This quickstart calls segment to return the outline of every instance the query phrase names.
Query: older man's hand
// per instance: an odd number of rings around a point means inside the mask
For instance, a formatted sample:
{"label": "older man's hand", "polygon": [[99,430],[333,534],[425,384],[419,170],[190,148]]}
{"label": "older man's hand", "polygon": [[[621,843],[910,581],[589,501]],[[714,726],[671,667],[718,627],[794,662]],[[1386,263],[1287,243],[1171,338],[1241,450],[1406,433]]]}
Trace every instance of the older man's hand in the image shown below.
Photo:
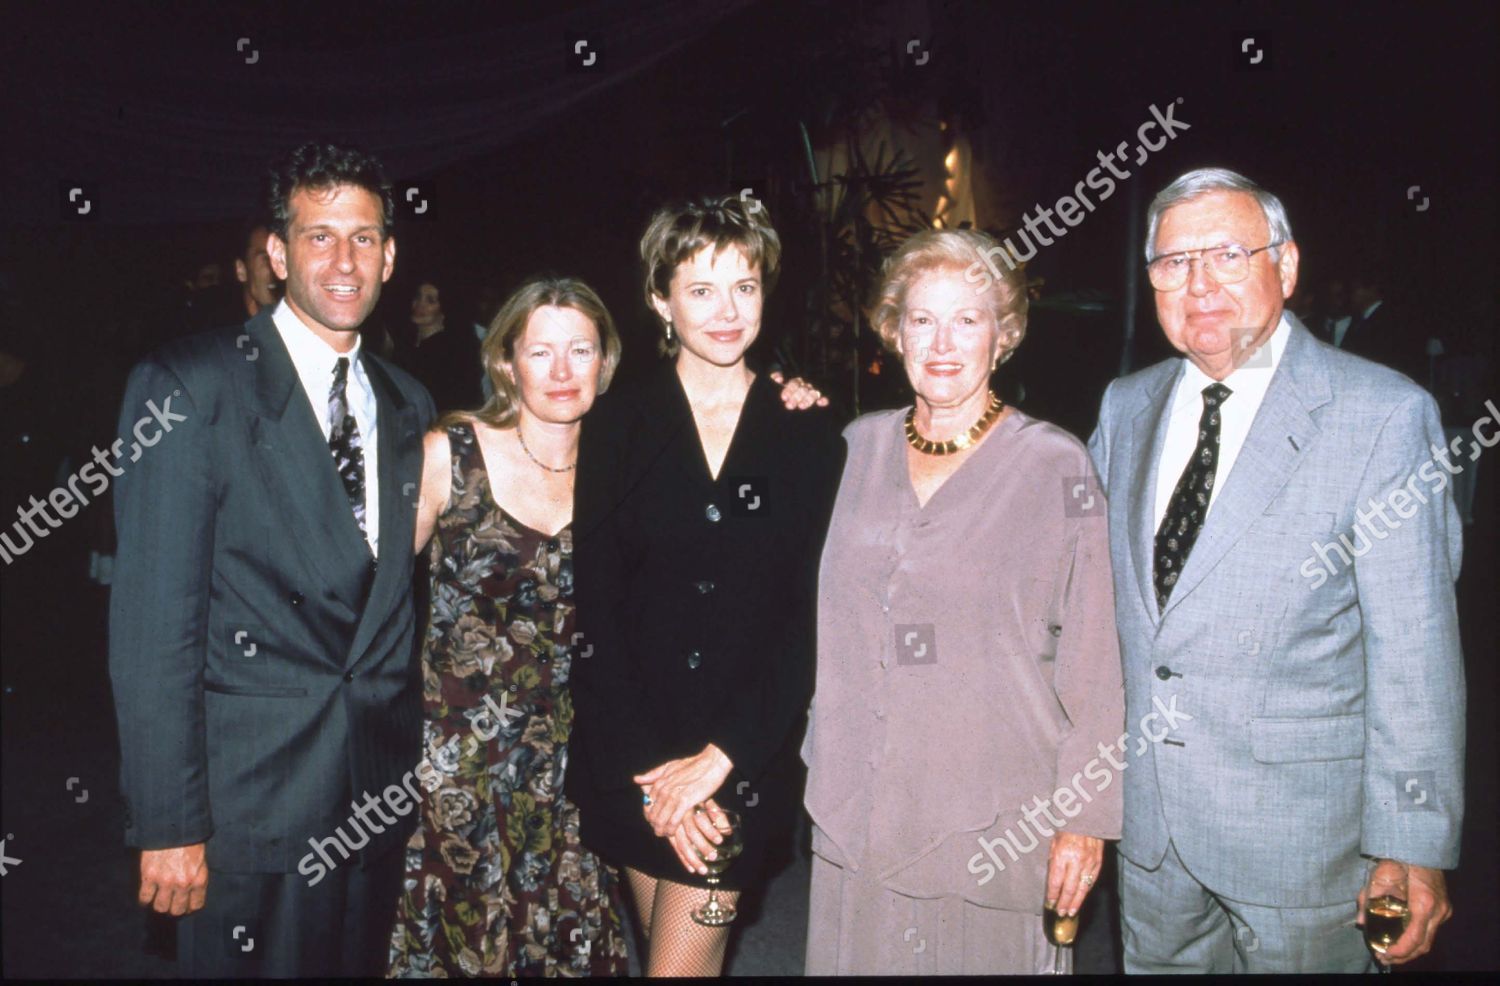
{"label": "older man's hand", "polygon": [[1373,897],[1392,894],[1407,901],[1409,917],[1405,932],[1388,949],[1380,961],[1397,966],[1430,952],[1438,926],[1448,920],[1452,914],[1443,871],[1384,859],[1374,867],[1365,887],[1358,896],[1358,925],[1364,925],[1366,902]]}

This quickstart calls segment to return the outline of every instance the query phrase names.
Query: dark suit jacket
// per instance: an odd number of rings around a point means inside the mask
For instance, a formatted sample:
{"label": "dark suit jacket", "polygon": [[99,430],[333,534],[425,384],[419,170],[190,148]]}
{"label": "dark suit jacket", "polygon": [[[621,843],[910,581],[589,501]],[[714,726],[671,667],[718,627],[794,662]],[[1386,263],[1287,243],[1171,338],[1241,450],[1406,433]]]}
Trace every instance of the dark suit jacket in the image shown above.
{"label": "dark suit jacket", "polygon": [[1429,359],[1426,353],[1427,332],[1406,313],[1393,309],[1390,302],[1384,300],[1368,318],[1358,315],[1354,317],[1342,340],[1341,349],[1374,361],[1403,373],[1425,389],[1429,386]]}
{"label": "dark suit jacket", "polygon": [[[365,350],[361,356],[377,396],[381,562],[375,566],[353,517],[317,421],[267,309],[240,328],[212,331],[173,342],[133,369],[121,412],[121,435],[130,450],[132,429],[152,402],[183,418],[122,466],[114,500],[119,539],[110,615],[110,666],[120,732],[127,843],[147,850],[206,842],[210,868],[239,872],[292,872],[315,840],[349,829],[350,801],[399,783],[420,757],[420,692],[413,661],[412,538],[422,436],[434,415],[430,398],[411,377]],[[407,817],[374,837],[367,851],[384,850],[411,830]]]}
{"label": "dark suit jacket", "polygon": [[[688,402],[671,363],[600,398],[583,423],[575,497],[575,594],[579,635],[571,682],[576,710],[567,783],[569,798],[579,805],[584,843],[620,861],[683,882],[693,882],[663,840],[652,834],[641,813],[641,795],[631,776],[715,743],[735,766],[716,798],[724,807],[746,811],[747,861],[772,833],[789,825],[800,805],[798,743],[814,681],[817,566],[842,467],[845,446],[828,411],[787,411],[776,386],[762,375],[753,382],[718,480],[711,479]],[[748,862],[730,868],[725,883],[754,866]]]}

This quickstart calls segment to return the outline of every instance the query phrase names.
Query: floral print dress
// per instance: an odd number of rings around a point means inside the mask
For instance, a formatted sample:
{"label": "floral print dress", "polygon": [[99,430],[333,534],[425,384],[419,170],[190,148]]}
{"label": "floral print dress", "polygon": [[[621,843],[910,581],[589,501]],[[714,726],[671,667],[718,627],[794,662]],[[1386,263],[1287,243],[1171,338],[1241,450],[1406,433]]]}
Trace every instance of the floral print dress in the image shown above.
{"label": "floral print dress", "polygon": [[473,426],[460,423],[447,429],[453,453],[452,494],[431,543],[431,614],[422,654],[424,690],[424,760],[416,774],[426,789],[418,827],[406,846],[404,882],[392,937],[391,976],[616,976],[627,974],[618,874],[578,843],[578,810],[562,796],[573,710],[568,684],[572,653],[572,532],[567,527],[553,538],[524,526],[499,507],[492,495]]}

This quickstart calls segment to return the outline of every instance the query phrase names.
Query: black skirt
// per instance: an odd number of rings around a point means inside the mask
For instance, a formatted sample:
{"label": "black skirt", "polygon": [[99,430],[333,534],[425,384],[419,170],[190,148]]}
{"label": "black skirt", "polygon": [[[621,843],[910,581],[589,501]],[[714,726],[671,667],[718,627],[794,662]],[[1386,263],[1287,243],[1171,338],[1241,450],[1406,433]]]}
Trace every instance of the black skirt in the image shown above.
{"label": "black skirt", "polygon": [[[804,730],[799,726],[753,785],[734,770],[713,799],[722,808],[740,813],[745,847],[742,853],[720,876],[719,889],[741,890],[758,885],[766,875],[767,863],[778,859],[790,845],[801,809],[806,770],[798,755]],[[579,808],[580,840],[587,849],[616,866],[627,866],[655,878],[696,887],[709,887],[705,877],[686,869],[666,839],[655,834],[646,820],[640,787],[634,786],[601,791],[588,771],[587,757],[569,756],[567,794]]]}

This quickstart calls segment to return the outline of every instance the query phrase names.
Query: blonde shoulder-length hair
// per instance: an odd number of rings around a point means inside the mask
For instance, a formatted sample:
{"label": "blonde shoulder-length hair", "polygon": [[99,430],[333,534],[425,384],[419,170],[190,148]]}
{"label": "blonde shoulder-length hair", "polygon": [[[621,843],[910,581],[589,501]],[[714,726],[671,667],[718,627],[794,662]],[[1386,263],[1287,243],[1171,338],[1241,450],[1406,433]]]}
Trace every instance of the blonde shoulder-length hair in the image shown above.
{"label": "blonde shoulder-length hair", "polygon": [[900,333],[906,298],[913,285],[923,277],[934,272],[963,272],[966,281],[976,284],[976,294],[990,305],[999,333],[1000,363],[1009,359],[1025,336],[1029,303],[1024,272],[1008,263],[995,263],[993,258],[1003,257],[1003,248],[989,234],[971,229],[922,231],[910,237],[884,262],[879,287],[868,317],[885,347],[893,353],[899,353]]}
{"label": "blonde shoulder-length hair", "polygon": [[443,416],[436,427],[443,428],[455,423],[479,421],[496,428],[507,428],[515,423],[518,413],[519,391],[504,367],[513,362],[516,348],[533,313],[542,307],[570,308],[587,317],[598,330],[603,361],[599,384],[599,394],[606,390],[620,361],[622,347],[613,320],[601,299],[589,286],[579,279],[552,275],[538,275],[527,280],[506,299],[493,319],[481,346],[481,362],[494,390],[492,396],[477,410],[451,412]]}

